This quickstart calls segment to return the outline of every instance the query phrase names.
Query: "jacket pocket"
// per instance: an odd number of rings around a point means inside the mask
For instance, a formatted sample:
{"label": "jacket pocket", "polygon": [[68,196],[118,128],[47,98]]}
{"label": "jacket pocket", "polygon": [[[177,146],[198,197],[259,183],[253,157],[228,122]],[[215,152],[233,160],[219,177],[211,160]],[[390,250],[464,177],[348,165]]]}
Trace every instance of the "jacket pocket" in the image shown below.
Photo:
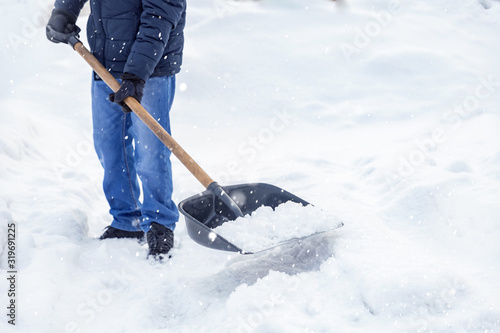
{"label": "jacket pocket", "polygon": [[116,16],[102,19],[102,22],[105,35],[105,43],[104,52],[106,60],[112,63],[121,63],[126,61],[136,37],[139,25],[139,14],[135,13],[126,13]]}

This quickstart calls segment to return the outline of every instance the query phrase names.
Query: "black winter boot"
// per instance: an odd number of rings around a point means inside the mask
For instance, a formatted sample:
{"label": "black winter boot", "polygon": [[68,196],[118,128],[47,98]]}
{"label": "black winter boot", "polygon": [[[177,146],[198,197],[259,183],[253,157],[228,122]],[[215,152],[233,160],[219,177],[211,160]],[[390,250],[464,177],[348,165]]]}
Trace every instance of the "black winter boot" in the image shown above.
{"label": "black winter boot", "polygon": [[111,226],[107,226],[109,227],[106,227],[104,233],[98,238],[101,240],[112,238],[134,238],[140,240],[144,237],[144,232],[142,231],[127,231],[118,229]]}
{"label": "black winter boot", "polygon": [[149,247],[149,251],[148,256],[153,256],[157,260],[161,260],[168,256],[167,254],[173,246],[174,239],[174,235],[172,230],[166,227],[155,222],[151,223],[151,229],[146,233],[147,242]]}

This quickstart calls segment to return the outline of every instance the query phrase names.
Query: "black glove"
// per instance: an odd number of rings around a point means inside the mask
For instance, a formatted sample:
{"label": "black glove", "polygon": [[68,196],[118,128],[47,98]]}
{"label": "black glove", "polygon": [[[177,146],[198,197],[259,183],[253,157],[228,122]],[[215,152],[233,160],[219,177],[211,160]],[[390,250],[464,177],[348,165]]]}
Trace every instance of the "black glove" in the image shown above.
{"label": "black glove", "polygon": [[68,43],[69,39],[73,36],[77,36],[81,29],[75,25],[76,18],[67,12],[62,10],[55,9],[52,14],[47,24],[46,29],[46,35],[49,40],[55,43]]}
{"label": "black glove", "polygon": [[120,89],[115,93],[111,93],[109,96],[109,100],[118,104],[122,107],[123,112],[128,113],[132,110],[125,104],[124,100],[128,97],[133,97],[139,102],[141,102],[143,95],[143,90],[145,85],[145,81],[133,74],[129,73],[125,73],[121,75],[122,83]]}

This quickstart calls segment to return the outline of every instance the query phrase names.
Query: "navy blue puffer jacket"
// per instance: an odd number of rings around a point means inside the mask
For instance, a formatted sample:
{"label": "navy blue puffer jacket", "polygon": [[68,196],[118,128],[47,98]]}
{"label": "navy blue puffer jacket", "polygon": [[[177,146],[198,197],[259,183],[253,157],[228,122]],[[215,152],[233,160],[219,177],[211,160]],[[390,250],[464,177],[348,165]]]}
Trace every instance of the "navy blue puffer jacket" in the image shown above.
{"label": "navy blue puffer jacket", "polygon": [[[182,62],[182,56],[184,40],[183,32],[185,24],[186,8],[186,0],[90,0],[91,13],[87,26],[87,33],[91,51],[110,73],[117,79],[124,72],[135,74],[146,81],[151,76],[170,76],[179,72]],[[87,0],[56,0],[54,9],[66,11],[76,19]]]}

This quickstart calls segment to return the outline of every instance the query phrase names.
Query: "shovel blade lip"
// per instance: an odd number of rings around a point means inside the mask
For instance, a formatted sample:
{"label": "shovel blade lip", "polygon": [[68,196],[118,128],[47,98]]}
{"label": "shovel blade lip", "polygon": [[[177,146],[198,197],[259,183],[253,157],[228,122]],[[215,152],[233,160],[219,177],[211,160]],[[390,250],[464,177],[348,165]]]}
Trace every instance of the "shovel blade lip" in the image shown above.
{"label": "shovel blade lip", "polygon": [[[253,252],[247,252],[216,233],[213,229],[227,222],[235,220],[236,218],[229,208],[222,203],[209,189],[196,195],[190,197],[182,201],[178,205],[179,211],[184,215],[188,234],[195,242],[203,246],[213,249],[232,252],[238,252],[244,254],[250,254]],[[244,184],[222,186],[225,191],[234,201],[245,215],[250,214],[260,207],[267,206],[274,209],[279,205],[286,202],[291,201],[305,205],[309,205],[308,202],[274,185],[263,183],[248,183]]]}

